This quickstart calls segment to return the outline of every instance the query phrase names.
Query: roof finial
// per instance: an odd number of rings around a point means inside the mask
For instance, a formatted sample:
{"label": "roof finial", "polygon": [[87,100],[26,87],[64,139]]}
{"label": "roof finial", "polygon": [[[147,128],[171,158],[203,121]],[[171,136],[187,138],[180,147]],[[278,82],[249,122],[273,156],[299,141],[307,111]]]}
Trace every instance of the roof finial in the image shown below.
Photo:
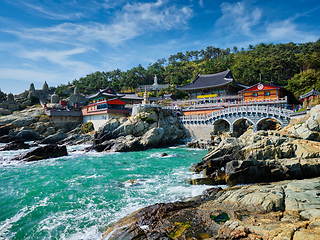
{"label": "roof finial", "polygon": [[262,80],[261,79],[261,72],[260,75],[260,84]]}

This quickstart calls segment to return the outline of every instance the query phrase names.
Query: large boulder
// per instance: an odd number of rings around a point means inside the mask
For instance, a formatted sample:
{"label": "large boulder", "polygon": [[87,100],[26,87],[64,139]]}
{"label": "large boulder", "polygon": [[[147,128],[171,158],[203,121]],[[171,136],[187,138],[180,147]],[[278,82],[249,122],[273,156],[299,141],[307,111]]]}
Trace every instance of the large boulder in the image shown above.
{"label": "large boulder", "polygon": [[10,124],[7,125],[1,126],[0,127],[0,136],[3,136],[9,134],[9,132],[13,129],[15,128]]}
{"label": "large boulder", "polygon": [[32,129],[24,129],[20,131],[19,131],[16,136],[17,138],[22,139],[25,141],[30,141],[39,140],[43,138],[39,133]]}
{"label": "large boulder", "polygon": [[92,144],[94,145],[86,150],[92,150],[92,149],[98,152],[106,151],[117,152],[122,152],[135,151],[144,150],[144,146],[140,143],[140,138],[137,138],[131,135],[126,135],[128,136],[121,136],[117,138],[104,141],[104,142],[97,144]]}
{"label": "large boulder", "polygon": [[[319,160],[320,158],[320,143],[314,141],[299,139],[292,137],[282,135],[275,131],[259,131],[256,133],[251,133],[251,136],[246,136],[238,138],[226,138],[216,147],[212,150],[203,158],[201,162],[195,164],[191,167],[191,171],[198,172],[203,171],[204,177],[211,178],[207,180],[203,179],[190,181],[191,183],[198,184],[204,183],[219,184],[228,184],[232,185],[242,183],[266,182],[283,180],[316,177],[320,176]],[[302,161],[305,161],[307,158],[310,169],[306,164],[302,165]]]}
{"label": "large boulder", "polygon": [[160,142],[161,142],[164,135],[164,129],[162,128],[152,128],[146,132],[142,137],[141,140],[141,144],[146,147],[159,147]]}
{"label": "large boulder", "polygon": [[26,117],[24,118],[14,120],[11,124],[16,128],[25,127],[27,127],[29,126],[38,120],[35,118],[30,117]]}
{"label": "large boulder", "polygon": [[87,143],[92,142],[93,138],[93,135],[81,134],[71,134],[66,138],[62,140],[59,141],[59,144],[70,145],[74,145],[83,144]]}
{"label": "large boulder", "polygon": [[320,141],[320,105],[316,105],[318,106],[313,107],[307,115],[298,119],[295,119],[291,120],[291,125],[283,129],[282,131],[296,136],[296,137],[308,140],[311,140]]}
{"label": "large boulder", "polygon": [[41,141],[41,144],[53,144],[57,143],[62,140],[67,138],[69,136],[66,133],[62,132],[58,132],[45,138]]}
{"label": "large boulder", "polygon": [[66,146],[60,146],[51,144],[49,145],[42,146],[25,153],[23,153],[11,159],[13,160],[32,161],[36,161],[44,159],[51,158],[59,157],[68,155],[67,151]]}
{"label": "large boulder", "polygon": [[[151,110],[139,113],[128,118],[121,118],[118,120],[114,119],[110,119],[95,133],[92,150],[101,151],[130,151],[131,147],[133,151],[156,147],[163,147],[164,145],[173,144],[184,138],[185,134],[177,118],[170,115],[170,112],[163,112],[164,110]],[[130,139],[125,139],[127,136],[131,136]]]}

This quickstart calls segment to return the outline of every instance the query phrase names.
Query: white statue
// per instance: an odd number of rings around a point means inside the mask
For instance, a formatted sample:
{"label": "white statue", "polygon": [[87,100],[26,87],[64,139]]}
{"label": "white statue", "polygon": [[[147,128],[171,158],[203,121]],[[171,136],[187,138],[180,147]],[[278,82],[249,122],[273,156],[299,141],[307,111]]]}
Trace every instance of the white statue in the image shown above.
{"label": "white statue", "polygon": [[157,76],[155,74],[154,80],[154,84],[152,85],[158,85],[157,80]]}

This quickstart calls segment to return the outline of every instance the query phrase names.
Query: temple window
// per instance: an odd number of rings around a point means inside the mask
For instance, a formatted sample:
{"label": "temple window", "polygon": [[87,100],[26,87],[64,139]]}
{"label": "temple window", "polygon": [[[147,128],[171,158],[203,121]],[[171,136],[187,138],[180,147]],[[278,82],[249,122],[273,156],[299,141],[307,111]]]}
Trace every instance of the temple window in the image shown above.
{"label": "temple window", "polygon": [[270,92],[265,92],[264,95],[266,96],[270,96]]}
{"label": "temple window", "polygon": [[258,93],[253,93],[252,95],[253,97],[257,97],[258,95]]}

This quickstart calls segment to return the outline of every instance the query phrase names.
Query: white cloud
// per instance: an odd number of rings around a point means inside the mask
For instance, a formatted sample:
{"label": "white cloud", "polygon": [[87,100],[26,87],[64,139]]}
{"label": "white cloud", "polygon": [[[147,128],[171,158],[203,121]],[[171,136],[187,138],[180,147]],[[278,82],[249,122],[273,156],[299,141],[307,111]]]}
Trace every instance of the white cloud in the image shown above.
{"label": "white cloud", "polygon": [[74,44],[86,43],[94,41],[106,42],[113,45],[117,45],[129,39],[131,39],[150,31],[155,32],[162,30],[167,30],[186,27],[186,21],[192,17],[193,13],[192,9],[186,6],[179,8],[173,5],[168,6],[161,0],[156,1],[158,2],[150,3],[137,3],[131,4],[127,3],[122,9],[122,11],[115,13],[113,22],[111,24],[91,22],[84,24],[65,23],[51,27],[43,28],[27,28],[13,31],[8,29],[6,32],[14,34],[20,37],[45,42],[54,42]]}
{"label": "white cloud", "polygon": [[28,3],[24,3],[24,5],[38,14],[39,14],[46,18],[52,19],[67,20],[80,18],[82,15],[83,14],[78,12],[74,13],[56,13],[53,11],[52,11],[49,9],[42,6]]}
{"label": "white cloud", "polygon": [[314,33],[307,32],[303,29],[299,28],[299,26],[293,23],[289,18],[285,20],[271,23],[267,26],[266,31],[266,39],[269,39],[269,41],[294,42],[303,42],[316,41],[319,37],[313,34]]}
{"label": "white cloud", "polygon": [[250,36],[252,28],[258,24],[263,12],[258,8],[251,9],[246,7],[245,2],[239,2],[232,4],[225,2],[221,4],[221,8],[223,16],[217,20],[216,25],[217,27],[221,27],[225,29],[225,31],[229,31],[233,33],[237,32],[241,32],[242,34]]}
{"label": "white cloud", "polygon": [[27,51],[23,51],[17,54],[20,56],[20,57],[30,59],[34,61],[41,61],[42,58],[46,59],[51,62],[56,64],[63,68],[76,69],[81,69],[84,71],[88,71],[94,67],[92,65],[79,61],[70,60],[70,57],[74,55],[83,53],[87,51],[89,49],[81,48],[76,48],[78,49],[74,49],[66,51],[51,51],[45,50]]}

